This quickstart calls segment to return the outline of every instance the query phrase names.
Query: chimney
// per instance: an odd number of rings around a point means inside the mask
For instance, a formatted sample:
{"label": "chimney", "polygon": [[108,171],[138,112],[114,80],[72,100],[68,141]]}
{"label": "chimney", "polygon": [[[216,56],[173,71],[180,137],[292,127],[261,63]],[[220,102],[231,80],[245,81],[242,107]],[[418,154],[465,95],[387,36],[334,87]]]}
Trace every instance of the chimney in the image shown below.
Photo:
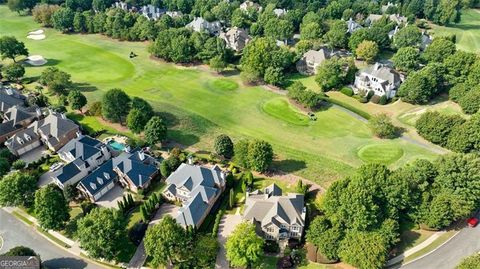
{"label": "chimney", "polygon": [[42,116],[42,113],[40,108],[37,108],[35,109],[37,116],[41,117],[39,116]]}
{"label": "chimney", "polygon": [[189,155],[187,159],[189,165],[193,165],[193,156],[191,155]]}
{"label": "chimney", "polygon": [[144,154],[143,150],[141,150],[137,153],[139,154],[139,158],[141,161],[145,160],[145,152]]}
{"label": "chimney", "polygon": [[66,119],[65,113],[61,113],[60,115],[62,119]]}
{"label": "chimney", "polygon": [[79,131],[77,131],[76,134],[77,138],[80,139],[83,137],[82,133]]}

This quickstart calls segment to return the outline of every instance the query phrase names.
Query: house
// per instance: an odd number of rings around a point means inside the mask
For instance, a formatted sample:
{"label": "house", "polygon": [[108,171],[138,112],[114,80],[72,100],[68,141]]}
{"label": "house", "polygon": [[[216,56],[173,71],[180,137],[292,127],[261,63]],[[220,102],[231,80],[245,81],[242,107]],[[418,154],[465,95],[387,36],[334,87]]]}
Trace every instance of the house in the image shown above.
{"label": "house", "polygon": [[166,11],[168,12],[164,13],[172,18],[175,18],[183,16],[183,13],[180,11]]}
{"label": "house", "polygon": [[389,14],[389,19],[394,22],[398,25],[406,24],[408,22],[408,18],[404,17],[405,16],[401,16],[398,14],[391,14],[390,16]]}
{"label": "house", "polygon": [[162,15],[166,13],[166,9],[161,9],[158,7],[157,7],[150,4],[149,5],[143,6],[141,8],[141,12],[143,16],[151,20],[155,20],[159,19]]}
{"label": "house", "polygon": [[162,195],[168,200],[173,201],[178,201],[182,203],[182,207],[178,211],[176,218],[177,222],[184,227],[191,226],[198,228],[203,222],[205,218],[209,213],[215,203],[225,189],[226,183],[226,174],[217,166],[210,168],[182,163],[179,168],[166,179],[167,186]]}
{"label": "house", "polygon": [[39,108],[24,108],[20,106],[13,106],[6,111],[3,116],[3,121],[0,125],[0,143],[4,143],[8,138],[12,136],[19,131],[24,129],[34,121],[42,116],[42,114]]}
{"label": "house", "polygon": [[394,36],[398,33],[399,29],[398,25],[397,27],[396,25],[395,29],[394,29],[390,31],[389,31],[388,35],[389,39],[393,39]]}
{"label": "house", "polygon": [[100,141],[89,136],[85,136],[80,134],[76,139],[70,141],[63,147],[58,151],[58,155],[63,161],[68,163],[73,161],[79,158],[86,162],[87,167],[89,171],[91,171],[111,158],[111,154],[106,145],[101,142]]}
{"label": "house", "polygon": [[119,156],[114,158],[114,171],[118,174],[120,182],[123,186],[128,188],[132,191],[136,193],[141,189],[144,189],[148,188],[152,181],[158,174],[157,162],[154,158],[147,154],[141,149],[136,149],[131,152],[124,152]]}
{"label": "house", "polygon": [[93,202],[97,201],[110,190],[114,187],[118,179],[118,175],[114,170],[114,165],[115,159],[110,159],[98,168],[88,175],[83,178],[77,186],[77,188],[82,194]]}
{"label": "house", "polygon": [[219,37],[224,40],[225,40],[227,47],[228,47],[238,52],[240,52],[246,45],[251,39],[251,38],[244,29],[235,27],[232,28],[231,28],[226,32],[222,32]]}
{"label": "house", "polygon": [[40,141],[48,147],[51,151],[55,152],[57,151],[71,140],[77,137],[79,130],[79,126],[72,121],[66,118],[64,114],[60,114],[52,111],[49,115],[32,123],[25,129],[15,134],[6,141],[5,144],[15,156],[19,156],[41,145]]}
{"label": "house", "polygon": [[248,9],[253,9],[257,11],[261,11],[262,9],[262,7],[257,3],[250,1],[246,1],[241,4],[240,4],[239,8],[244,11],[248,11]]}
{"label": "house", "polygon": [[397,4],[394,4],[390,2],[388,2],[387,5],[382,5],[381,8],[382,13],[385,14],[387,12],[388,8],[393,7],[397,7]]}
{"label": "house", "polygon": [[200,17],[196,17],[193,21],[186,25],[186,28],[189,28],[197,32],[207,32],[212,35],[219,35],[220,32],[222,28],[221,25],[220,21],[209,22],[204,19]]}
{"label": "house", "polygon": [[375,14],[370,14],[365,20],[366,25],[367,25],[371,26],[374,23],[380,20],[381,18],[382,20],[383,15]]}
{"label": "house", "polygon": [[395,96],[397,88],[399,87],[402,82],[402,78],[398,72],[391,68],[386,66],[379,63],[374,64],[376,65],[371,66],[360,72],[356,75],[353,89],[355,94],[362,92],[367,93],[372,90],[376,95],[380,96],[384,96],[384,95],[388,98],[392,98]]}
{"label": "house", "polygon": [[310,50],[304,54],[302,58],[298,61],[296,65],[297,69],[301,74],[310,75],[315,74],[317,73],[317,69],[320,64],[327,59],[330,58],[330,53],[324,48],[321,49],[317,51],[313,50]]}
{"label": "house", "polygon": [[115,2],[113,5],[113,7],[124,10],[125,11],[129,11],[129,7],[127,3],[123,2]]}
{"label": "house", "polygon": [[20,94],[17,90],[12,87],[8,86],[2,86],[1,81],[0,83],[0,112],[4,113],[9,109],[14,106],[24,106],[26,101],[26,96]]}
{"label": "house", "polygon": [[356,31],[362,28],[363,28],[360,24],[356,22],[351,18],[347,21],[347,32],[351,34]]}
{"label": "house", "polygon": [[304,231],[306,214],[306,209],[304,205],[304,195],[290,193],[283,197],[282,190],[276,184],[272,184],[262,191],[258,190],[253,192],[247,192],[243,217],[246,220],[256,225],[257,234],[268,240],[278,240],[294,238],[300,240]]}
{"label": "house", "polygon": [[420,50],[424,51],[432,42],[433,40],[431,36],[424,31],[422,33],[420,46]]}
{"label": "house", "polygon": [[62,189],[69,185],[73,185],[79,182],[83,178],[88,175],[88,171],[86,162],[80,158],[78,158],[73,161],[63,166],[53,173],[51,177],[54,183]]}
{"label": "house", "polygon": [[136,193],[141,189],[147,188],[151,183],[153,179],[158,173],[157,163],[154,158],[144,153],[143,150],[136,149],[131,152],[124,152],[118,156],[108,160],[90,173],[82,178],[77,186],[83,195],[88,198],[93,202],[97,201],[110,190],[114,187],[115,183],[119,182],[124,187],[128,188]]}
{"label": "house", "polygon": [[281,9],[277,8],[273,10],[273,13],[278,17],[279,17],[283,16],[287,14],[287,10],[285,9]]}

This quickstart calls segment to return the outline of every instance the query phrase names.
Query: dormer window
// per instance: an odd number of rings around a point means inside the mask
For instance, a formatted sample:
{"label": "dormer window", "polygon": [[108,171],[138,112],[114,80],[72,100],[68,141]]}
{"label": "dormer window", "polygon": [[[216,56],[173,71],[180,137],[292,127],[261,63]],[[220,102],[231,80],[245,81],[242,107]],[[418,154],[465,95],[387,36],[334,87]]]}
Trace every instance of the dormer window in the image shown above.
{"label": "dormer window", "polygon": [[18,141],[20,145],[23,145],[24,144],[24,140],[22,138],[18,138]]}
{"label": "dormer window", "polygon": [[92,182],[91,181],[90,186],[93,190],[96,190],[97,188],[96,184]]}
{"label": "dormer window", "polygon": [[104,173],[104,178],[108,180],[110,179],[110,174],[109,174],[105,172]]}
{"label": "dormer window", "polygon": [[105,184],[104,183],[103,179],[99,177],[97,177],[97,182],[101,185]]}
{"label": "dormer window", "polygon": [[27,134],[25,134],[25,137],[27,141],[31,141],[31,136],[30,136]]}

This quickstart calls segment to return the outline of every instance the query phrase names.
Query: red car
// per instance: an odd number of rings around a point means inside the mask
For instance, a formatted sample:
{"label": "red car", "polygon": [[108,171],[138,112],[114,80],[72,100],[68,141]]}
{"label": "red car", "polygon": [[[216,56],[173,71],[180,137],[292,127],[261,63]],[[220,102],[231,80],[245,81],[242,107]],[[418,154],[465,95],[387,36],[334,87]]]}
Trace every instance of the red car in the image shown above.
{"label": "red car", "polygon": [[479,224],[479,219],[475,217],[472,217],[468,219],[467,222],[468,226],[473,228],[473,227],[477,226],[478,222]]}

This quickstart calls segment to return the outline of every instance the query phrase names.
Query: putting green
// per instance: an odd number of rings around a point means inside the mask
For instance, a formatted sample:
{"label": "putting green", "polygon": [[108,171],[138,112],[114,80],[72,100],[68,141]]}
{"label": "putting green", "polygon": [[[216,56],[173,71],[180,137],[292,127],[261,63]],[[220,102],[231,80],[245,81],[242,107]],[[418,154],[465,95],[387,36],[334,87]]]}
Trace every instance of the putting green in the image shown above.
{"label": "putting green", "polygon": [[307,116],[301,113],[295,108],[290,104],[286,98],[278,97],[280,98],[274,98],[269,100],[263,104],[262,108],[264,112],[271,116],[291,124],[303,126],[307,126],[310,120]]}
{"label": "putting green", "polygon": [[365,146],[361,147],[358,153],[359,158],[366,162],[371,163],[375,163],[390,164],[400,159],[404,153],[404,152],[400,146],[393,144],[370,144]]}
{"label": "putting green", "polygon": [[[236,141],[242,138],[253,138],[266,140],[273,145],[277,160],[272,164],[273,168],[302,176],[326,186],[333,181],[350,173],[363,162],[357,155],[356,149],[363,145],[376,143],[367,125],[344,111],[334,108],[327,108],[316,113],[317,120],[308,122],[306,117],[290,106],[284,97],[260,87],[245,87],[237,75],[221,78],[202,68],[183,67],[151,59],[147,51],[147,42],[121,42],[99,35],[62,34],[52,29],[45,29],[46,39],[39,42],[25,38],[28,32],[41,28],[28,16],[20,16],[9,11],[6,6],[0,4],[0,35],[12,35],[24,42],[32,55],[42,55],[49,61],[48,65],[55,66],[71,74],[73,81],[77,82],[90,102],[99,100],[108,89],[121,88],[131,95],[146,99],[169,123],[169,138],[184,145],[199,149],[212,150],[214,139],[218,134],[226,133]],[[432,152],[403,140],[395,140],[390,143],[400,146],[406,154],[391,166],[397,166],[420,157],[432,159],[437,155]],[[26,66],[26,77],[37,77],[46,67],[30,67]],[[97,130],[101,125],[95,119],[83,118],[82,122]],[[130,59],[129,54],[133,51],[138,57]],[[33,83],[26,86],[32,90],[37,84]],[[264,104],[268,106],[264,112]]]}

